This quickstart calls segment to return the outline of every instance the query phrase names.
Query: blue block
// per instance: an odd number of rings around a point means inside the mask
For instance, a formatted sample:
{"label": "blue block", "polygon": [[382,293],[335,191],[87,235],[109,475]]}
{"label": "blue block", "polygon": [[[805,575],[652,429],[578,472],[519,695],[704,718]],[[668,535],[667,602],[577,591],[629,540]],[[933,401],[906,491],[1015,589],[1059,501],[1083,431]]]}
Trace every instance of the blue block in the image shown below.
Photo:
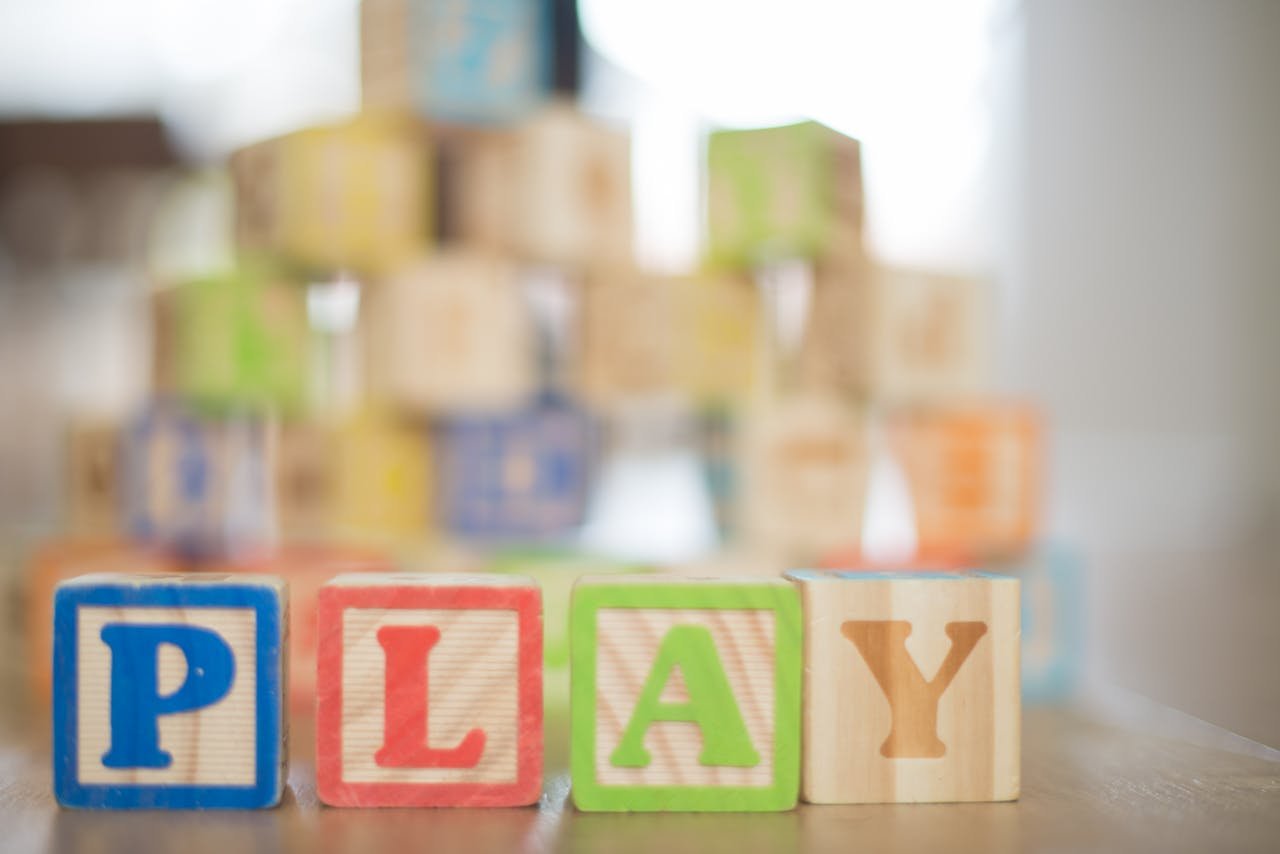
{"label": "blue block", "polygon": [[143,411],[129,426],[123,441],[123,501],[128,530],[136,539],[170,548],[188,559],[210,559],[267,542],[274,528],[274,510],[270,502],[270,472],[267,463],[267,427],[263,419],[242,417],[213,420],[200,418],[173,402],[160,402]]}
{"label": "blue block", "polygon": [[1049,703],[1067,700],[1076,692],[1082,670],[1084,631],[1082,561],[1075,552],[1061,545],[1054,545],[1043,549],[1022,564],[1015,572],[1022,582],[1022,696],[1029,703]]}
{"label": "blue block", "polygon": [[548,97],[550,59],[547,5],[539,0],[409,0],[410,54],[421,112],[432,118],[468,122],[503,122],[523,118]]}
{"label": "blue block", "polygon": [[193,576],[102,574],[85,576],[62,583],[55,593],[53,686],[54,792],[63,806],[98,809],[254,809],[278,805],[285,781],[284,584],[271,576]]}
{"label": "blue block", "polygon": [[440,511],[444,524],[457,535],[481,540],[546,542],[564,538],[580,525],[584,516],[597,432],[590,416],[561,398],[547,396],[525,411],[509,414],[456,417],[443,423],[439,434]]}

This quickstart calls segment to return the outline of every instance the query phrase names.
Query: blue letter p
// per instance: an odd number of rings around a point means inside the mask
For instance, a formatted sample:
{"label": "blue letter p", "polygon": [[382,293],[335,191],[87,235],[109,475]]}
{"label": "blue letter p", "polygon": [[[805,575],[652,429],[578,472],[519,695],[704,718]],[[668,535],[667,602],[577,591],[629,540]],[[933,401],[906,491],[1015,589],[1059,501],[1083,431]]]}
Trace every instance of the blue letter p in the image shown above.
{"label": "blue letter p", "polygon": [[[230,691],[235,673],[234,655],[228,643],[211,629],[180,624],[108,624],[101,629],[101,638],[111,649],[110,715],[111,745],[101,760],[109,768],[168,768],[173,758],[159,747],[158,720],[160,716],[196,710],[216,703]],[[187,674],[181,686],[169,695],[159,694],[158,658],[160,644],[171,644],[181,651],[187,663]]]}

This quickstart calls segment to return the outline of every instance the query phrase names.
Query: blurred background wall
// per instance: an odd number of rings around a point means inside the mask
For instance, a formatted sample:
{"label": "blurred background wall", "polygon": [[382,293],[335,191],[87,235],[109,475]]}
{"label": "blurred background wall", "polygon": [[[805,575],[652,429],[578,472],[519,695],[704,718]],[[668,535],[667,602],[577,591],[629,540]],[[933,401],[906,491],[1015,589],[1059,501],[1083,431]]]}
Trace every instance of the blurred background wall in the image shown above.
{"label": "blurred background wall", "polygon": [[1050,410],[1055,432],[1050,477],[1049,526],[1089,553],[1090,657],[1094,674],[1273,745],[1280,743],[1280,681],[1271,656],[1280,645],[1280,564],[1274,543],[1280,519],[1280,128],[1280,4],[1264,1],[1126,0],[1025,0],[1016,11],[1023,66],[1012,124],[1016,167],[1006,261],[1001,368],[1011,386],[1035,392]]}

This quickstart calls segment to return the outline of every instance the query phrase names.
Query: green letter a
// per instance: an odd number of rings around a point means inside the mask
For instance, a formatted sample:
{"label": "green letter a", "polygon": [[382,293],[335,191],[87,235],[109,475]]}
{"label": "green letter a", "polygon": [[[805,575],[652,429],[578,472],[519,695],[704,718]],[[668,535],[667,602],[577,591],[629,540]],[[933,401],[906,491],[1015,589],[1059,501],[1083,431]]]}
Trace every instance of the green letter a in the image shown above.
{"label": "green letter a", "polygon": [[[760,763],[760,757],[753,747],[709,630],[702,626],[676,626],[669,630],[662,641],[652,669],[642,689],[635,709],[618,746],[609,758],[616,767],[647,767],[652,759],[643,742],[648,728],[656,721],[696,722],[702,732],[703,748],[697,760],[703,765],[751,767]],[[683,675],[689,698],[688,703],[663,703],[660,698],[674,667],[679,667]]]}

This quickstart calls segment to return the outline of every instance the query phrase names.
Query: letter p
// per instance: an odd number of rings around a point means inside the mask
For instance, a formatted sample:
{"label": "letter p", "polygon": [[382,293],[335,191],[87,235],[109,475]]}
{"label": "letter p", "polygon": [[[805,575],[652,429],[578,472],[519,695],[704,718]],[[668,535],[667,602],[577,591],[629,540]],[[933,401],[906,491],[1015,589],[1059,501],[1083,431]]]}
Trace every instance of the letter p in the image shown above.
{"label": "letter p", "polygon": [[[111,743],[102,760],[108,768],[168,768],[172,762],[171,755],[159,747],[158,721],[161,716],[193,711],[212,705],[227,695],[232,686],[235,674],[235,660],[231,647],[220,635],[210,629],[182,624],[134,624],[114,623],[102,627],[101,638],[111,649],[110,711]],[[185,659],[187,672],[182,684],[170,694],[161,695],[159,683],[159,650],[162,643],[177,647]]]}

